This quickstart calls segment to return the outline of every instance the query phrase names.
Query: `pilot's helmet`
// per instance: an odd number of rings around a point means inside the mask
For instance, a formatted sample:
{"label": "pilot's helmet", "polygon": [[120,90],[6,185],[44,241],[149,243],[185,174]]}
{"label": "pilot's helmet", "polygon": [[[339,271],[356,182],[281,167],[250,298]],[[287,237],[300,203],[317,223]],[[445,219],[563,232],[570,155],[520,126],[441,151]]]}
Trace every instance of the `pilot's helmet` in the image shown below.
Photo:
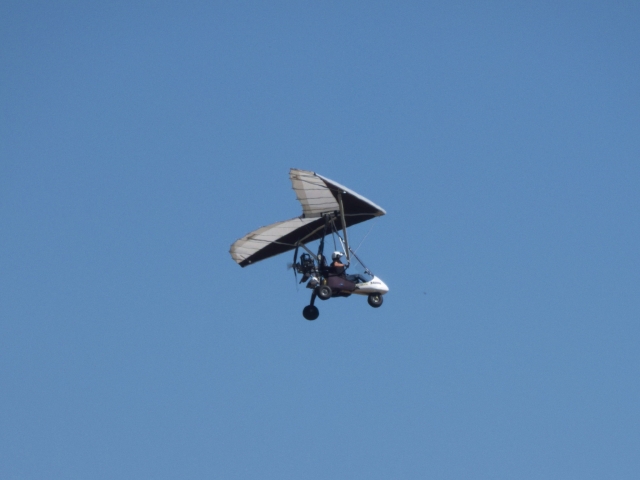
{"label": "pilot's helmet", "polygon": [[333,260],[339,260],[343,255],[343,253],[338,251],[334,251],[336,252],[333,252],[332,257]]}

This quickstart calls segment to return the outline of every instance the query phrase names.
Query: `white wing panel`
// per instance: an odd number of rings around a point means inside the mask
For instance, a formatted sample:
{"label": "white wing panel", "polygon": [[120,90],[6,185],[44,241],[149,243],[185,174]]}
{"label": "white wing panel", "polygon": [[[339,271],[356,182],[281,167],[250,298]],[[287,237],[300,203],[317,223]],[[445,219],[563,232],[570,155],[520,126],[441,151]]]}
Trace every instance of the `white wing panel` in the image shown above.
{"label": "white wing panel", "polygon": [[[239,264],[261,250],[273,244],[279,244],[278,240],[304,226],[317,220],[314,218],[295,218],[289,220],[278,222],[261,228],[246,235],[232,244],[230,251],[232,258]],[[285,243],[281,244],[292,248],[293,244]]]}
{"label": "white wing panel", "polygon": [[333,212],[339,210],[339,205],[331,191],[323,180],[313,172],[295,169],[290,169],[290,176],[296,196],[302,205],[304,218],[316,218],[321,217],[322,213]]}

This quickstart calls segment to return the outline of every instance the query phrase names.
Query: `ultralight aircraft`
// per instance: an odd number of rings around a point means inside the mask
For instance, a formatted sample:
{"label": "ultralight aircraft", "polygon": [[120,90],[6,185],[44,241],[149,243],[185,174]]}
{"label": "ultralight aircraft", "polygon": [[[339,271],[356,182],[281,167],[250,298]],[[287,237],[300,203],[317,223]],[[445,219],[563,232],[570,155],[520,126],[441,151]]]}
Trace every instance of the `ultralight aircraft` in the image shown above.
{"label": "ultralight aircraft", "polygon": [[[386,284],[366,267],[349,246],[347,231],[348,227],[386,214],[385,210],[364,197],[332,180],[310,171],[291,169],[290,176],[297,198],[303,206],[302,216],[269,225],[249,233],[232,244],[230,251],[233,260],[243,267],[294,249],[293,266],[296,277],[298,273],[302,275],[300,283],[307,282],[306,287],[312,290],[310,302],[303,310],[303,316],[308,320],[316,320],[320,312],[314,304],[316,297],[325,300],[334,297],[347,297],[354,294],[367,296],[369,305],[377,309],[383,302],[383,297],[389,290]],[[337,237],[343,252],[336,249],[332,255],[333,264],[328,264],[324,255],[325,239],[329,236]],[[364,268],[364,274],[348,275],[345,270],[350,266],[352,258]],[[313,253],[306,244],[320,239],[318,251]],[[299,248],[305,250],[298,259]],[[342,264],[341,256],[346,257],[346,263]]]}

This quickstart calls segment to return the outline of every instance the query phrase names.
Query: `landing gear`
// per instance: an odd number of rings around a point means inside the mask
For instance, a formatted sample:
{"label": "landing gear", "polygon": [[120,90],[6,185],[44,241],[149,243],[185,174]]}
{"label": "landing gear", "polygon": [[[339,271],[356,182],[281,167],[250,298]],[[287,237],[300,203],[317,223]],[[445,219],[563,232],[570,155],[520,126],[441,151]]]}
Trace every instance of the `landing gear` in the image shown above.
{"label": "landing gear", "polygon": [[310,304],[303,308],[303,317],[310,321],[317,319],[319,315],[319,311],[317,307],[316,308],[314,304],[317,294],[315,289],[311,295]]}
{"label": "landing gear", "polygon": [[332,289],[327,285],[320,285],[317,289],[317,296],[322,300],[326,300],[332,297]]}
{"label": "landing gear", "polygon": [[377,308],[381,306],[383,302],[383,298],[381,294],[377,293],[373,293],[375,294],[370,294],[368,297],[368,301],[369,305],[375,308]]}
{"label": "landing gear", "polygon": [[306,305],[303,310],[303,314],[304,318],[310,321],[317,319],[319,315],[319,311],[318,308],[313,305]]}

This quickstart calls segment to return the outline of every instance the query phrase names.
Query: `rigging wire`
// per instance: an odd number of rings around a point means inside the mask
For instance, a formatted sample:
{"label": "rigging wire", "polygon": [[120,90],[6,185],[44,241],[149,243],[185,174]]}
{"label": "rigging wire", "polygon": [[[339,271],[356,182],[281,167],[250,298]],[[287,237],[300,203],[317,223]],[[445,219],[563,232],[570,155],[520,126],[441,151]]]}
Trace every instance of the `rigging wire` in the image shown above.
{"label": "rigging wire", "polygon": [[341,250],[345,250],[346,251],[345,245],[343,240],[335,225],[335,221],[331,223],[332,227],[332,235],[334,239],[334,247],[336,246],[335,243],[335,236],[337,236],[339,241],[341,245]]}
{"label": "rigging wire", "polygon": [[371,232],[376,223],[376,221],[378,217],[376,217],[372,220],[375,220],[373,221],[369,230],[365,236],[361,241],[358,246],[353,253],[355,254],[368,236]]}

